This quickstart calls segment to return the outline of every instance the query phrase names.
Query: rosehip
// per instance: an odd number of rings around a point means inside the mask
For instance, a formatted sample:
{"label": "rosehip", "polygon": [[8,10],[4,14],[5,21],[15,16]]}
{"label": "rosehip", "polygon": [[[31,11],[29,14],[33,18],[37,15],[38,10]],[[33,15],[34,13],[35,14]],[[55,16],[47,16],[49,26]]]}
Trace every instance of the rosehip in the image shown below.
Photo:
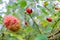
{"label": "rosehip", "polygon": [[51,18],[47,18],[47,21],[50,22],[53,20]]}
{"label": "rosehip", "polygon": [[60,8],[55,8],[55,10],[60,10]]}
{"label": "rosehip", "polygon": [[25,26],[26,25],[29,23],[25,22]]}
{"label": "rosehip", "polygon": [[32,9],[30,8],[26,8],[26,12],[29,14],[33,13],[32,12]]}
{"label": "rosehip", "polygon": [[6,27],[8,29],[14,32],[17,32],[20,28],[20,22],[16,17],[12,16],[8,16],[10,15],[4,17],[4,24]]}

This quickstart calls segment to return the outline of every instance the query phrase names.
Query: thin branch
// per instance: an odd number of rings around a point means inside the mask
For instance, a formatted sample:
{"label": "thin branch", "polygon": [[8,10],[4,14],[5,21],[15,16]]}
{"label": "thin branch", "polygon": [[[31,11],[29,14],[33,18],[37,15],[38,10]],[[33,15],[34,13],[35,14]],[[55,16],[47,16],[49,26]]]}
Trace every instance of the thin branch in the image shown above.
{"label": "thin branch", "polygon": [[5,34],[4,33],[3,29],[4,25],[3,25],[1,29],[2,33],[1,32],[2,36],[1,35],[2,39],[3,40],[5,39],[3,39]]}
{"label": "thin branch", "polygon": [[42,33],[39,29],[39,27],[31,16],[30,13],[29,15],[33,21],[36,25],[36,27],[40,34],[42,34]]}
{"label": "thin branch", "polygon": [[52,33],[54,28],[55,28],[57,24],[60,19],[58,19],[53,26],[53,29],[52,27],[51,33]]}
{"label": "thin branch", "polygon": [[58,39],[56,38],[60,36],[60,29],[58,32],[53,35],[48,36],[49,40],[50,38],[53,39]]}

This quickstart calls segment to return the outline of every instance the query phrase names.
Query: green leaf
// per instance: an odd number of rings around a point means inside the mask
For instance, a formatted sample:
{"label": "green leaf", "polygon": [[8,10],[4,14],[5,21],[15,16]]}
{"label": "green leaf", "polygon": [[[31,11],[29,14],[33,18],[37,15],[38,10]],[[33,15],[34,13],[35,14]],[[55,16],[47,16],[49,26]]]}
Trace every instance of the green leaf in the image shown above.
{"label": "green leaf", "polygon": [[20,17],[17,15],[18,14],[14,12],[12,15],[16,17]]}
{"label": "green leaf", "polygon": [[59,40],[60,40],[60,36],[56,39]]}
{"label": "green leaf", "polygon": [[6,8],[9,9],[13,7],[11,5],[7,5]]}
{"label": "green leaf", "polygon": [[45,8],[38,5],[36,6],[41,9],[40,10],[40,11],[45,14],[49,14],[48,13]]}
{"label": "green leaf", "polygon": [[2,24],[3,23],[1,19],[2,19],[2,16],[0,14],[0,24]]}
{"label": "green leaf", "polygon": [[43,27],[47,27],[48,23],[46,20],[41,21],[40,23]]}
{"label": "green leaf", "polygon": [[36,2],[39,2],[39,0],[36,0]]}
{"label": "green leaf", "polygon": [[4,22],[0,21],[0,25],[1,24]]}
{"label": "green leaf", "polygon": [[8,10],[6,14],[7,14],[7,15],[11,13],[10,11],[12,7],[11,5],[8,5],[6,6],[7,10]]}
{"label": "green leaf", "polygon": [[27,5],[27,2],[25,0],[21,0],[23,1],[20,1],[20,7],[23,8]]}
{"label": "green leaf", "polygon": [[36,38],[34,39],[37,40],[48,40],[47,35],[42,34],[38,34]]}
{"label": "green leaf", "polygon": [[0,20],[2,17],[3,16],[0,16]]}
{"label": "green leaf", "polygon": [[12,37],[16,37],[17,39],[22,40],[23,38],[24,37],[15,33],[7,32],[4,33],[11,35]]}
{"label": "green leaf", "polygon": [[41,19],[43,17],[41,16],[37,16],[38,19]]}
{"label": "green leaf", "polygon": [[17,9],[15,8],[19,5],[17,3],[13,3],[12,5],[12,9]]}
{"label": "green leaf", "polygon": [[44,33],[47,33],[51,31],[51,27],[46,27],[44,31],[46,32]]}
{"label": "green leaf", "polygon": [[45,7],[49,4],[48,1],[45,1],[44,4]]}
{"label": "green leaf", "polygon": [[32,27],[28,27],[24,30],[28,33],[31,32],[33,28]]}
{"label": "green leaf", "polygon": [[0,0],[1,3],[2,0]]}
{"label": "green leaf", "polygon": [[58,0],[59,1],[60,3],[60,0]]}
{"label": "green leaf", "polygon": [[2,3],[2,0],[0,0],[0,3]]}
{"label": "green leaf", "polygon": [[11,13],[9,9],[6,14],[7,14],[7,15]]}

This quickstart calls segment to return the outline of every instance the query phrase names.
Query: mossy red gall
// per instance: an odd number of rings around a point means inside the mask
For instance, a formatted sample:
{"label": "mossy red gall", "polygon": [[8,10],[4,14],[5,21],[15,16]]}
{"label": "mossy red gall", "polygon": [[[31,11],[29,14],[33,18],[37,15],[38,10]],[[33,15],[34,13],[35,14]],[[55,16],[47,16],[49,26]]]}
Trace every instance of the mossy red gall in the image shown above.
{"label": "mossy red gall", "polygon": [[4,26],[8,29],[14,32],[17,32],[20,28],[20,19],[19,21],[16,17],[8,15],[4,17]]}

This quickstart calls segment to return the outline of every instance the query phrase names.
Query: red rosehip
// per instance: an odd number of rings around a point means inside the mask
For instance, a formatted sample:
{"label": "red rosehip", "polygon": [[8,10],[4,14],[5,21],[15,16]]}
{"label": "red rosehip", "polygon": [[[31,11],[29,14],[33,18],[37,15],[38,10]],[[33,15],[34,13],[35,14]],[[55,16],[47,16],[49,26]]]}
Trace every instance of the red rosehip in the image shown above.
{"label": "red rosehip", "polygon": [[50,22],[53,20],[51,18],[47,18],[47,21]]}
{"label": "red rosehip", "polygon": [[20,28],[20,22],[16,17],[7,15],[7,16],[4,17],[4,22],[3,22],[7,29],[12,30],[10,31],[17,32]]}
{"label": "red rosehip", "polygon": [[29,14],[33,13],[32,12],[32,9],[30,8],[26,8],[26,12]]}

